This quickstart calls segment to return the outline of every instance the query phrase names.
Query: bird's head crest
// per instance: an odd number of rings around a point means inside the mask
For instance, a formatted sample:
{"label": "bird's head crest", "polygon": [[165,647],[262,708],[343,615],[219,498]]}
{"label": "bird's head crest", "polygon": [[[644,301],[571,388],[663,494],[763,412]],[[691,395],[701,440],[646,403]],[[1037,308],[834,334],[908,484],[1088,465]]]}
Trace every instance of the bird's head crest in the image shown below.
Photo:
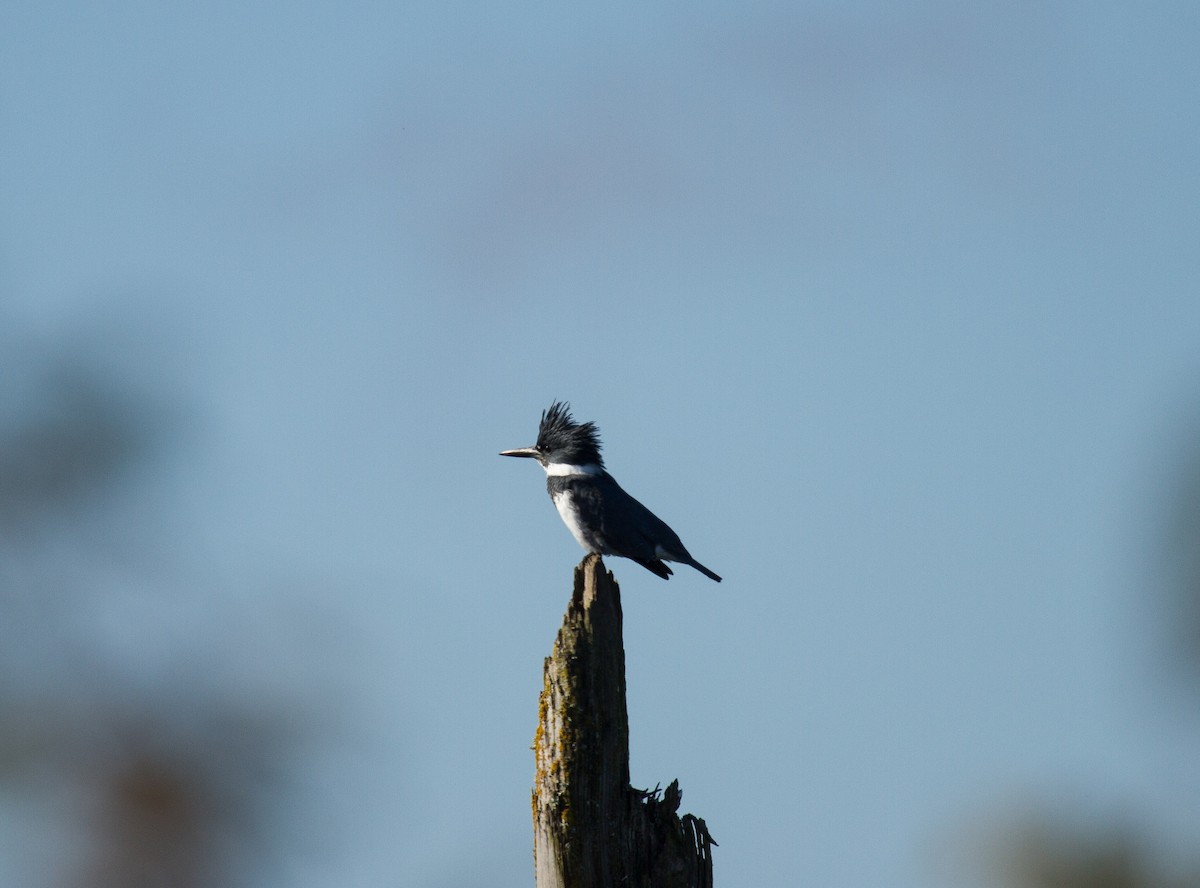
{"label": "bird's head crest", "polygon": [[542,413],[536,447],[542,453],[548,455],[553,452],[565,452],[570,460],[602,466],[603,461],[600,455],[601,445],[598,429],[593,422],[577,423],[571,416],[569,403],[556,401]]}

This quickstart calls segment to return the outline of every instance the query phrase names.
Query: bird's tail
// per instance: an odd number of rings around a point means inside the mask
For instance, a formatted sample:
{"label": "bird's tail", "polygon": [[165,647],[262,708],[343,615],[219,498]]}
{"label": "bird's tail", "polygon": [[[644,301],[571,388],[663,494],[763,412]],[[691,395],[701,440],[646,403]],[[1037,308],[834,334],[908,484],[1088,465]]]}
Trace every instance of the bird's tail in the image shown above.
{"label": "bird's tail", "polygon": [[711,579],[717,582],[721,582],[722,578],[714,572],[693,559],[687,562],[693,567]]}

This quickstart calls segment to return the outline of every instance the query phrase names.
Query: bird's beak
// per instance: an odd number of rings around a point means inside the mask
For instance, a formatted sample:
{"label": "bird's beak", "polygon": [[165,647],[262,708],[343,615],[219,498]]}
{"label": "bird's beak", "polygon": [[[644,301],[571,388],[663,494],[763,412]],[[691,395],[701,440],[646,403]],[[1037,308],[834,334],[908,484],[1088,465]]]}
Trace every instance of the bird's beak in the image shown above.
{"label": "bird's beak", "polygon": [[538,458],[539,453],[535,447],[525,447],[501,452],[499,455],[514,457]]}

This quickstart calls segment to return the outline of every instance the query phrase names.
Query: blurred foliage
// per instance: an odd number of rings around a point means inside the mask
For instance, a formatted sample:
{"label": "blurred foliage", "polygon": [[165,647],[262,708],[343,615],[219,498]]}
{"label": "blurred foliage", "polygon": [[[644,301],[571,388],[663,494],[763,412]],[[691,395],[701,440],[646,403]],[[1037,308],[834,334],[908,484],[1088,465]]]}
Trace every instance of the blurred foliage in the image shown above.
{"label": "blurred foliage", "polygon": [[1034,815],[1028,818],[1008,841],[1004,849],[1002,868],[1006,883],[1016,888],[1200,888],[1200,860],[1188,872],[1179,872],[1167,867],[1143,846],[1134,832],[1124,825],[1115,825],[1099,831],[1081,832],[1074,825]]}
{"label": "blurred foliage", "polygon": [[[1071,817],[1060,814],[1056,817],[1033,815],[1026,817],[1019,828],[1001,840],[1002,878],[1014,888],[1200,888],[1200,853],[1181,866],[1168,864],[1142,840],[1134,823],[1115,823],[1100,829],[1083,829]],[[1189,695],[1200,693],[1200,436],[1194,434],[1200,423],[1191,423],[1183,433],[1183,458],[1166,461],[1171,487],[1165,499],[1168,505],[1159,537],[1166,578],[1164,643],[1165,659],[1171,673],[1185,677]],[[1196,798],[1196,825],[1200,828],[1200,798]],[[1091,812],[1079,812],[1080,822]]]}
{"label": "blurred foliage", "polygon": [[68,888],[194,888],[247,883],[243,870],[262,854],[267,843],[265,825],[286,782],[284,763],[294,727],[283,722],[271,724],[253,714],[210,710],[188,731],[171,730],[151,717],[137,732],[128,733],[129,723],[117,726],[126,731],[121,741],[102,755],[88,755],[71,770],[90,798],[82,843],[84,851],[65,882]]}
{"label": "blurred foliage", "polygon": [[[149,458],[159,456],[166,440],[164,414],[153,401],[73,352],[23,345],[0,350],[0,641],[0,802],[21,812],[7,823],[35,822],[53,837],[50,850],[21,864],[33,888],[200,888],[254,883],[249,876],[268,854],[270,825],[287,786],[289,757],[310,726],[305,713],[261,693],[223,686],[203,669],[204,658],[218,657],[224,639],[199,637],[195,651],[147,661],[139,646],[150,640],[159,652],[158,627],[126,614],[129,631],[115,651],[101,629],[78,615],[80,605],[113,593],[95,578],[110,566],[87,529],[110,521],[109,498],[133,488]],[[152,595],[162,570],[130,566],[123,557],[120,577]],[[8,846],[21,845],[20,837],[3,836]],[[173,588],[160,589],[168,608]]]}
{"label": "blurred foliage", "polygon": [[1165,533],[1166,553],[1169,582],[1170,611],[1169,630],[1172,635],[1168,649],[1179,672],[1188,679],[1193,692],[1200,693],[1200,435],[1189,446],[1171,478],[1177,487],[1170,493],[1173,499]]}
{"label": "blurred foliage", "polygon": [[[24,411],[6,404],[7,422],[0,427],[0,531],[11,533],[48,509],[72,505],[88,495],[103,491],[133,469],[155,442],[157,430],[152,413],[142,405],[136,405],[96,372],[70,363],[43,369],[43,380],[28,396]],[[22,373],[22,368],[8,367],[6,373]]]}

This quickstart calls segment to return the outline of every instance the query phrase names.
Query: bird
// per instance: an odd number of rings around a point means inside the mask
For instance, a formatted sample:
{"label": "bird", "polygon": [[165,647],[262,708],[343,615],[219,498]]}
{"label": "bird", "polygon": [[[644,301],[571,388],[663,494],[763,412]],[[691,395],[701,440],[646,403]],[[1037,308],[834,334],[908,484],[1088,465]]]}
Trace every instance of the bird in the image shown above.
{"label": "bird", "polygon": [[687,564],[718,583],[722,578],[696,560],[669,526],[623,489],[604,467],[599,432],[594,422],[576,423],[566,402],[555,401],[542,413],[536,442],[533,446],[503,451],[498,455],[536,459],[546,472],[548,492],[560,516],[573,536],[587,552],[623,557],[632,560],[663,579],[668,579],[674,574],[666,561]]}

